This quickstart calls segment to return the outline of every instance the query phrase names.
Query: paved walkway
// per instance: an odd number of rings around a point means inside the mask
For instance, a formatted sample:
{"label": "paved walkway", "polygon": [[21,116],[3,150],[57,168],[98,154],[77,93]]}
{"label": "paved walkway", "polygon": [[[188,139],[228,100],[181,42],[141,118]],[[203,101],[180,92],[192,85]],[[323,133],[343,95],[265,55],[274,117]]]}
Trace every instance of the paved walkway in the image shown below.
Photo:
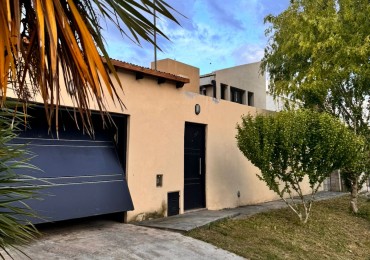
{"label": "paved walkway", "polygon": [[[137,225],[149,227],[169,230],[182,232],[185,231],[189,231],[198,227],[204,226],[216,221],[219,221],[228,218],[234,218],[239,219],[246,218],[250,216],[258,213],[267,211],[273,209],[285,208],[287,206],[283,200],[276,200],[276,201],[244,206],[232,209],[218,210],[219,211],[203,210],[195,211],[183,214],[159,219],[155,219],[136,223]],[[316,194],[316,200],[323,200],[341,196],[348,194],[341,192],[320,192]]]}
{"label": "paved walkway", "polygon": [[103,260],[139,260],[166,259],[170,260],[175,259],[214,259],[223,260],[225,259],[238,260],[244,259],[236,255],[199,240],[187,237],[179,233],[127,224],[118,223],[113,221],[92,219],[93,220],[84,220],[73,224],[69,223],[56,223],[46,228],[41,229],[43,236],[26,248],[21,248],[30,258],[24,256],[19,254],[13,254],[14,259],[19,260],[33,259],[38,260],[44,259],[72,260],[72,259],[83,260],[92,260],[96,259]]}
{"label": "paved walkway", "polygon": [[204,226],[210,223],[221,220],[227,218],[232,218],[237,216],[241,213],[224,210],[219,211],[203,210],[199,210],[183,214],[164,218],[150,220],[134,223],[137,225],[158,228],[174,231],[189,231],[198,227]]}

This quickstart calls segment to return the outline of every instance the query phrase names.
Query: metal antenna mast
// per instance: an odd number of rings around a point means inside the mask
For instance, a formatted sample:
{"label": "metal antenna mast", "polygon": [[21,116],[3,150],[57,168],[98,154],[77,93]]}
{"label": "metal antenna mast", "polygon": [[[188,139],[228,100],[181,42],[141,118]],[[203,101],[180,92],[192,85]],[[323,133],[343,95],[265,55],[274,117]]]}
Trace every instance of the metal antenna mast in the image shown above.
{"label": "metal antenna mast", "polygon": [[[153,11],[154,25],[154,69],[157,70],[157,47],[156,30],[156,12],[155,7]],[[153,0],[153,4],[156,5],[156,0]]]}

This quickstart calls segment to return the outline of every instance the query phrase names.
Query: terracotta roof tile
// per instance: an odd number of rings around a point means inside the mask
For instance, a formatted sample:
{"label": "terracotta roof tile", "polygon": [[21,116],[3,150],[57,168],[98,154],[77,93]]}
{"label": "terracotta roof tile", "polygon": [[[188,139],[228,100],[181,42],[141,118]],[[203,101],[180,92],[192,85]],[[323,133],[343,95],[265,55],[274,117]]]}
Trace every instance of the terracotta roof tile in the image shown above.
{"label": "terracotta roof tile", "polygon": [[[122,69],[130,71],[137,73],[137,77],[141,75],[142,76],[150,76],[155,77],[158,79],[158,83],[164,83],[162,82],[169,80],[167,81],[175,82],[177,88],[182,87],[185,83],[189,83],[190,82],[189,78],[185,78],[185,77],[172,74],[171,73],[163,72],[140,66],[126,62],[121,61],[116,59],[111,59],[112,64],[116,67]],[[105,61],[104,57],[102,61]]]}

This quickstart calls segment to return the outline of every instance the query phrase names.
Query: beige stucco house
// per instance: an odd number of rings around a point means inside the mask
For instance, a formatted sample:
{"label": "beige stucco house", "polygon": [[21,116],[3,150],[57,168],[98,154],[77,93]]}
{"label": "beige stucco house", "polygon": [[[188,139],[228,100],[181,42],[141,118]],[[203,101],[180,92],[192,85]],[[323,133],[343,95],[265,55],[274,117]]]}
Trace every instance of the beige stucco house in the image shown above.
{"label": "beige stucco house", "polygon": [[[180,88],[176,88],[176,84],[170,81],[158,84],[157,78],[150,75],[155,71],[149,70],[143,79],[137,80],[134,74],[129,71],[120,70],[120,76],[125,88],[125,102],[127,109],[124,113],[128,115],[127,176],[127,180],[135,209],[127,213],[127,221],[135,220],[143,214],[162,212],[162,208],[168,208],[168,193],[178,192],[179,198],[179,214],[195,208],[204,207],[210,209],[230,208],[253,203],[275,199],[276,195],[267,188],[256,176],[259,171],[241,154],[236,145],[236,124],[243,114],[264,112],[260,109],[198,94],[199,84],[199,69],[188,65],[171,60],[164,60],[157,63],[157,69],[187,78],[191,81]],[[188,154],[187,139],[187,131],[198,131],[204,135],[202,151]],[[162,186],[157,186],[157,175],[161,176]],[[186,176],[185,171],[196,171]],[[200,109],[199,115],[195,110],[198,105]],[[187,165],[192,165],[191,169],[187,169]],[[197,201],[192,203],[188,199]],[[199,128],[191,130],[194,126]]]}
{"label": "beige stucco house", "polygon": [[280,97],[274,97],[269,90],[268,81],[268,75],[262,75],[260,68],[261,62],[255,62],[253,63],[245,64],[237,66],[214,71],[214,72],[200,76],[200,94],[209,96],[224,100],[264,109],[272,111],[280,111],[283,109],[286,98]]}
{"label": "beige stucco house", "polygon": [[260,62],[255,62],[257,63],[246,64],[229,68],[221,69],[205,75],[200,75],[200,93],[212,97],[237,103],[264,109],[266,108],[266,82],[265,77],[259,74],[259,70]]}
{"label": "beige stucco house", "polygon": [[[93,142],[75,134],[69,134],[68,125],[64,129],[66,134],[58,139],[54,136],[44,136],[39,133],[21,138],[35,142],[36,151],[46,151],[44,156],[55,156],[51,159],[58,161],[63,169],[58,174],[50,173],[49,180],[57,195],[44,199],[65,198],[44,205],[43,212],[59,212],[63,217],[51,219],[56,220],[125,211],[125,221],[141,220],[154,213],[166,216],[183,213],[189,210],[200,208],[215,210],[272,200],[278,198],[256,175],[260,171],[249,162],[238,149],[236,143],[236,125],[240,120],[242,115],[265,112],[266,99],[257,88],[251,89],[253,93],[253,106],[229,101],[231,87],[238,87],[242,79],[235,76],[235,82],[229,82],[224,100],[221,96],[222,78],[217,76],[216,97],[199,94],[199,69],[176,61],[167,59],[157,62],[158,71],[114,60],[124,90],[119,93],[127,109],[123,111],[107,98],[107,108],[117,120],[119,141],[116,145],[118,153],[114,153],[108,139],[98,139]],[[68,112],[73,105],[66,92],[62,94],[62,104]],[[126,206],[122,208],[109,205],[111,201],[121,199],[117,204]],[[93,175],[85,170],[90,168],[93,173],[98,166],[100,170]],[[59,118],[60,124],[64,124],[64,116]],[[116,167],[111,166],[118,164],[122,167],[122,171]],[[84,171],[75,176],[73,171]],[[256,77],[253,81],[258,82],[263,80]],[[97,109],[93,102],[90,109]],[[86,201],[94,200],[92,206]],[[68,154],[69,161],[63,161]],[[77,199],[86,196],[85,201]],[[68,185],[73,187],[67,192]],[[76,157],[76,166],[72,165]],[[101,130],[102,135],[108,132]],[[125,192],[120,191],[125,186]],[[247,91],[244,98],[248,97]]]}

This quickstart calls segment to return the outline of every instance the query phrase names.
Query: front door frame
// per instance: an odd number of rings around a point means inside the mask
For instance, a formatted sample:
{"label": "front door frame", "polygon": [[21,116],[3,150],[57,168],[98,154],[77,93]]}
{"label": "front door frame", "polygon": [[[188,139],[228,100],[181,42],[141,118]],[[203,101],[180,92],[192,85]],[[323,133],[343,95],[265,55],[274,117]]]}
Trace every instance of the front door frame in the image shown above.
{"label": "front door frame", "polygon": [[[184,197],[183,195],[184,211],[186,211],[201,208],[206,208],[206,148],[206,129],[207,125],[203,124],[196,123],[190,122],[185,122],[184,134]],[[189,185],[189,182],[187,185],[186,177],[186,173],[189,169],[187,163],[187,155],[189,155],[189,148],[187,153],[186,134],[190,132],[186,130],[193,128],[201,128],[202,137],[200,141],[203,142],[199,146],[200,151],[195,151],[198,149],[192,150],[201,154],[195,155],[201,159],[192,162],[197,164],[194,170],[202,177],[199,179],[200,183],[200,187],[195,184],[194,188],[202,195],[196,197],[200,199],[194,203],[197,205],[189,205],[189,186],[186,188],[185,186]]]}

